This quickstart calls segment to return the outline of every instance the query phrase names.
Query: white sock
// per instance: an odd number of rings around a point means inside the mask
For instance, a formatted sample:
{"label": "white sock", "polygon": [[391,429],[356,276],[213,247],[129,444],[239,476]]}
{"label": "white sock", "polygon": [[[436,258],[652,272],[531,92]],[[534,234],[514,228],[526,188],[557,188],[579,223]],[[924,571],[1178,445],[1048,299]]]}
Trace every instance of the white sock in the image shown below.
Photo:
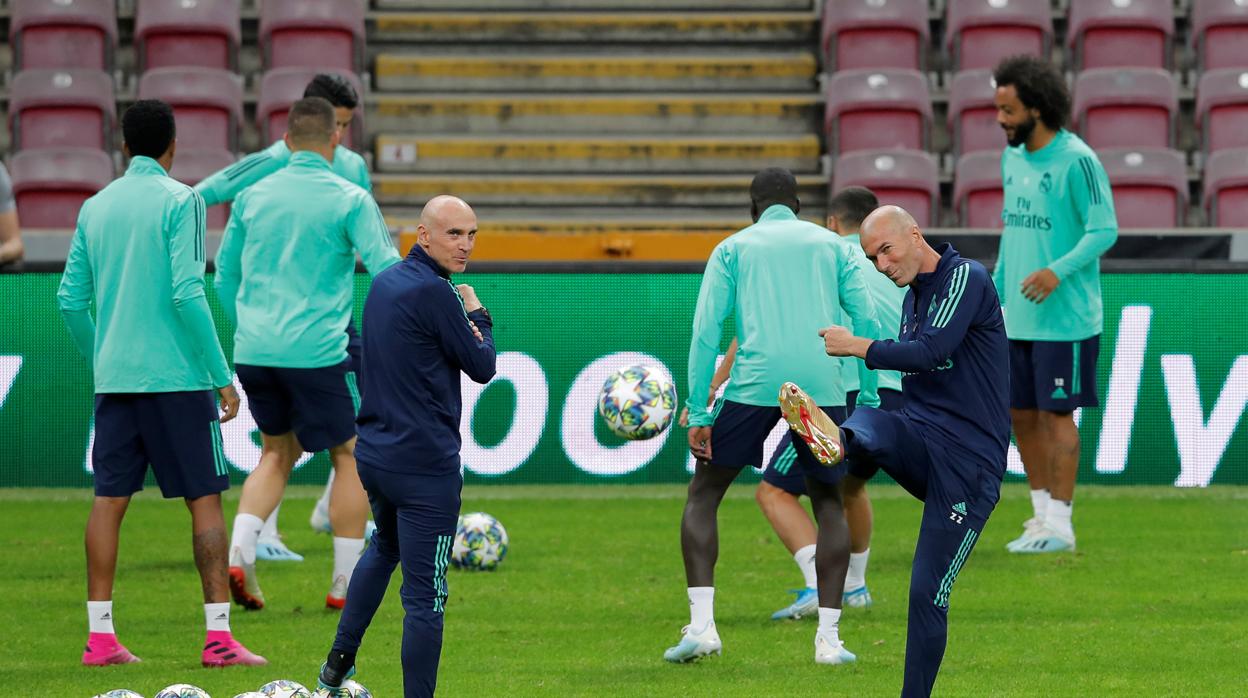
{"label": "white sock", "polygon": [[687,589],[690,606],[691,620],[690,625],[692,631],[699,632],[713,622],[714,587],[688,587]]}
{"label": "white sock", "polygon": [[274,510],[271,515],[264,521],[263,526],[258,537],[266,540],[280,540],[277,526],[278,516],[280,509],[280,504]]}
{"label": "white sock", "polygon": [[1030,494],[1033,506],[1033,515],[1037,520],[1042,521],[1046,520],[1047,509],[1051,499],[1049,490],[1045,489],[1031,489]]}
{"label": "white sock", "polygon": [[819,607],[819,615],[818,634],[822,635],[833,643],[839,642],[839,619],[841,615],[841,609],[836,609]]}
{"label": "white sock", "polygon": [[1049,502],[1045,522],[1047,526],[1057,532],[1067,535],[1073,535],[1072,517],[1073,509],[1073,501],[1069,503],[1054,499]]}
{"label": "white sock", "polygon": [[860,553],[850,553],[848,570],[844,586],[844,591],[851,591],[865,586],[865,577],[869,555],[869,548]]}
{"label": "white sock", "polygon": [[[264,524],[260,518],[254,515],[239,513],[235,518],[231,540],[230,557],[230,564],[254,564],[256,559],[256,551],[257,541]],[[239,559],[235,559],[237,554]]]}
{"label": "white sock", "polygon": [[364,538],[356,539],[335,536],[333,539],[334,561],[333,581],[344,575],[349,585],[354,568],[365,546]]}
{"label": "white sock", "polygon": [[316,508],[321,509],[328,512],[329,504],[331,496],[332,487],[335,477],[335,471],[331,467],[328,477],[326,485],[321,496],[316,503]]}
{"label": "white sock", "polygon": [[817,582],[817,578],[815,562],[816,554],[816,545],[813,544],[802,547],[792,555],[804,578],[806,588],[816,588]]}
{"label": "white sock", "polygon": [[112,600],[107,601],[87,601],[87,609],[89,621],[89,632],[94,633],[115,634],[113,622],[112,605]]}
{"label": "white sock", "polygon": [[220,603],[205,603],[204,608],[206,623],[206,630],[210,632],[215,631],[219,631],[230,632],[229,620],[230,612],[230,602],[222,602]]}

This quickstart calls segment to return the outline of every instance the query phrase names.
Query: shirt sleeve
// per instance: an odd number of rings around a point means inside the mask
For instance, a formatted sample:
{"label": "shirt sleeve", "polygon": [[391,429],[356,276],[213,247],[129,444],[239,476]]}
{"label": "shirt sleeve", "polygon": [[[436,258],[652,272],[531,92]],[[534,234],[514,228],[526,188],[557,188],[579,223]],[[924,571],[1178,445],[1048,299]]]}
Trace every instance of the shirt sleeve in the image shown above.
{"label": "shirt sleeve", "polygon": [[173,211],[176,217],[171,223],[169,245],[174,305],[183,326],[197,350],[214,386],[219,388],[230,384],[232,379],[207,302],[203,278],[205,266],[206,207],[201,197],[193,190],[183,204]]}
{"label": "shirt sleeve", "polygon": [[1094,157],[1086,156],[1072,164],[1067,174],[1068,192],[1073,203],[1084,232],[1076,245],[1067,253],[1051,263],[1049,267],[1060,280],[1096,261],[1116,243],[1118,229],[1111,191],[1107,176],[1100,162]]}
{"label": "shirt sleeve", "polygon": [[913,373],[935,370],[944,364],[963,340],[972,323],[991,281],[981,267],[975,268],[967,261],[954,268],[939,296],[940,302],[928,317],[924,329],[915,339],[907,341],[878,340],[871,344],[866,354],[866,365],[873,369],[896,370]]}
{"label": "shirt sleeve", "polygon": [[215,285],[222,308],[227,318],[232,324],[237,325],[237,296],[241,282],[241,257],[246,235],[245,227],[242,221],[246,196],[235,202],[215,259]]}
{"label": "shirt sleeve", "polygon": [[707,426],[713,424],[714,414],[707,406],[710,384],[718,355],[724,322],[735,305],[735,274],[730,264],[728,248],[721,244],[712,253],[703,276],[694,315],[688,367],[689,395],[687,402],[690,427]]}
{"label": "shirt sleeve", "polygon": [[[494,377],[496,369],[496,353],[492,332],[492,319],[486,310],[478,309],[466,314],[459,292],[448,279],[447,283],[450,293],[437,295],[436,302],[428,304],[428,310],[439,342],[446,355],[453,360],[470,379],[480,384],[485,384]],[[471,323],[476,325],[482,336],[480,342],[473,333]]]}
{"label": "shirt sleeve", "polygon": [[0,213],[5,213],[14,209],[16,205],[10,177],[4,166],[0,163]]}
{"label": "shirt sleeve", "polygon": [[[991,278],[999,294],[1001,293],[1005,283],[1004,246],[1003,239],[1000,235],[998,238],[998,251]],[[1001,162],[1001,168],[1002,182],[1007,181],[1006,171],[1006,164],[1007,151],[1003,151]]]}
{"label": "shirt sleeve", "polygon": [[347,179],[371,194],[372,190],[371,179],[367,164],[364,158],[353,152],[348,150],[351,155],[352,170],[351,176]]}
{"label": "shirt sleeve", "polygon": [[83,213],[80,212],[77,228],[72,239],[63,274],[57,295],[58,304],[76,346],[88,362],[92,362],[94,357],[95,325],[89,310],[94,291],[94,282],[87,247],[83,230]]}
{"label": "shirt sleeve", "polygon": [[401,260],[390,235],[389,229],[375,200],[365,193],[361,193],[355,202],[355,206],[347,222],[347,234],[353,245],[359,252],[366,269],[373,277]]}
{"label": "shirt sleeve", "polygon": [[283,168],[289,160],[289,156],[283,158],[274,152],[274,148],[270,147],[247,156],[230,166],[209,176],[197,184],[195,188],[203,198],[207,206],[213,206],[233,201],[239,193],[269,175]]}
{"label": "shirt sleeve", "polygon": [[[865,274],[850,251],[843,248],[838,251],[840,258],[839,296],[844,310],[852,321],[852,326],[855,336],[878,339],[882,336],[874,301],[866,284]],[[856,404],[867,406],[878,406],[878,377],[875,372],[867,368],[865,362],[856,361],[859,381],[859,393]]]}

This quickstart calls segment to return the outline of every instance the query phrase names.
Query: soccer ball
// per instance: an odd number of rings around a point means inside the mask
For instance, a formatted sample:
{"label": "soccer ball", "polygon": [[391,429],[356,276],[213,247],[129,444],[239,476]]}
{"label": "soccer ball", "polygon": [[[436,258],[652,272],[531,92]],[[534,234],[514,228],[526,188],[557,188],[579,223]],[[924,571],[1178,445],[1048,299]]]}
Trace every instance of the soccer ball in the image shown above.
{"label": "soccer ball", "polygon": [[209,694],[201,688],[188,684],[174,684],[163,689],[156,694],[153,698],[210,698]]}
{"label": "soccer ball", "polygon": [[499,565],[507,553],[509,545],[508,534],[500,522],[492,516],[483,512],[475,512],[460,517],[451,554],[451,563],[458,568],[473,570],[493,570]]}
{"label": "soccer ball", "polygon": [[269,698],[265,694],[255,691],[250,691],[237,695],[233,698]]}
{"label": "soccer ball", "polygon": [[93,698],[143,698],[142,695],[134,691],[127,689],[114,689],[94,696]]}
{"label": "soccer ball", "polygon": [[270,682],[260,687],[257,691],[268,698],[312,698],[311,692],[301,684],[291,680],[279,679]]}
{"label": "soccer ball", "polygon": [[599,415],[603,418],[611,431],[618,436],[631,440],[643,440],[652,438],[662,433],[670,424],[677,406],[677,397],[675,387],[671,379],[664,371],[644,365],[635,365],[622,368],[610,375],[604,383],[597,405]]}
{"label": "soccer ball", "polygon": [[346,680],[337,691],[331,694],[331,689],[319,689],[313,696],[313,698],[329,698],[332,696],[340,696],[345,695],[341,692],[345,689],[346,695],[352,698],[374,698],[370,691],[354,680]]}

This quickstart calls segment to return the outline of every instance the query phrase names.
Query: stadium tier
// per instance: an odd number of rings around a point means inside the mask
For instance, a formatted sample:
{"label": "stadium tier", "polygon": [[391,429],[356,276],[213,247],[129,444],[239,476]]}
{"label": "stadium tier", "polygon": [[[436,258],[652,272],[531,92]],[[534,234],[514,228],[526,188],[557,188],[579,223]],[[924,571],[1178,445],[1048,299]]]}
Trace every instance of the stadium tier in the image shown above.
{"label": "stadium tier", "polygon": [[[820,220],[830,189],[854,181],[881,189],[886,200],[915,206],[923,224],[953,233],[999,229],[1001,129],[996,122],[991,69],[1005,55],[1023,52],[1049,56],[1066,71],[1074,100],[1072,126],[1131,182],[1149,172],[1167,193],[1146,227],[1235,225],[1243,206],[1218,197],[1239,197],[1238,160],[1221,158],[1219,168],[1205,168],[1222,150],[1248,147],[1248,41],[1248,8],[1236,0],[697,0],[656,3],[635,0],[246,0],[12,0],[0,4],[0,30],[7,32],[13,50],[0,96],[8,129],[0,138],[7,163],[26,150],[25,164],[66,148],[97,149],[121,166],[115,115],[136,98],[156,97],[172,103],[181,126],[176,177],[190,183],[282,136],[287,109],[317,70],[344,73],[364,97],[344,144],[363,154],[373,171],[374,192],[397,237],[429,196],[457,192],[481,207],[483,232],[512,238],[490,258],[655,259],[704,260],[706,243],[749,223],[745,184],[763,166],[787,166],[803,183],[803,215]],[[92,177],[67,176],[78,190],[91,191]],[[23,228],[63,217],[29,214]],[[42,185],[37,177],[23,184],[27,202]],[[213,209],[209,227],[221,228],[226,211]],[[1143,208],[1119,212],[1129,228]],[[696,241],[686,245],[662,241],[683,234]]]}

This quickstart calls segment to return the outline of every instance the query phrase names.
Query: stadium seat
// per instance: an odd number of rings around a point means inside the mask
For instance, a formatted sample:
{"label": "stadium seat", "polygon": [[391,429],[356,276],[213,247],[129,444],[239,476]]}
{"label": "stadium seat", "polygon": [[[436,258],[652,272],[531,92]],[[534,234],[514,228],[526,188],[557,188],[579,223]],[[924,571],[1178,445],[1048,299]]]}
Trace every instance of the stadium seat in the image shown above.
{"label": "stadium seat", "polygon": [[138,0],[135,12],[135,47],[140,70],[177,66],[190,66],[235,70],[240,39],[240,10],[238,0]]}
{"label": "stadium seat", "polygon": [[959,225],[972,228],[985,228],[998,229],[1002,228],[1003,192],[1001,162],[1002,158],[1000,152],[981,151],[963,155],[956,163],[954,181],[954,207]]}
{"label": "stadium seat", "polygon": [[982,150],[992,150],[998,152],[1006,146],[1006,138],[997,120],[997,112],[994,101],[995,85],[991,70],[980,69],[960,72],[954,76],[950,86],[947,124],[955,157]]}
{"label": "stadium seat", "polygon": [[10,41],[13,48],[13,70],[51,68],[87,68],[111,71],[117,38],[117,24],[114,0],[11,0],[9,4],[10,12]]}
{"label": "stadium seat", "polygon": [[912,214],[919,226],[931,226],[937,223],[940,200],[937,161],[929,153],[911,150],[886,150],[882,151],[860,151],[840,156],[836,162],[831,191],[838,191],[849,186],[863,186],[873,190],[881,204],[894,204],[902,207]]}
{"label": "stadium seat", "polygon": [[1192,0],[1190,33],[1199,71],[1226,68],[1248,68],[1248,41],[1244,40],[1248,32],[1248,3],[1243,0]]}
{"label": "stadium seat", "polygon": [[[319,70],[311,68],[282,68],[268,71],[262,76],[257,107],[257,125],[266,143],[281,138],[285,132],[287,113],[291,104],[301,98],[306,87]],[[363,132],[362,109],[357,109],[350,131],[342,135],[342,145],[349,148],[356,144],[363,144]],[[363,87],[357,75],[350,72],[342,72],[360,96],[363,106]]]}
{"label": "stadium seat", "polygon": [[836,72],[829,82],[825,129],[832,154],[858,150],[894,148],[927,149],[932,116],[931,101],[926,76],[915,70],[896,69],[884,70],[860,69]]}
{"label": "stadium seat", "polygon": [[107,185],[114,177],[113,159],[101,150],[74,148],[30,149],[17,153],[11,158],[9,166],[18,213],[23,227],[36,228],[71,229],[75,227],[78,212],[82,202]]}
{"label": "stadium seat", "polygon": [[827,0],[824,9],[822,47],[829,71],[863,68],[898,68],[923,70],[925,66],[929,32],[927,0]]}
{"label": "stadium seat", "polygon": [[314,67],[356,72],[362,69],[365,38],[364,3],[338,0],[265,0],[261,5],[259,23],[259,35],[265,69],[288,67]]}
{"label": "stadium seat", "polygon": [[1201,134],[1202,149],[1207,153],[1229,148],[1248,147],[1248,68],[1242,69],[1222,69],[1209,72],[1201,76],[1196,90],[1196,125]]}
{"label": "stadium seat", "polygon": [[138,93],[139,99],[159,99],[168,103],[174,108],[180,148],[199,149],[204,148],[238,150],[239,127],[243,117],[243,90],[240,77],[221,69],[189,67],[172,67],[149,70],[140,79]]}
{"label": "stadium seat", "polygon": [[1248,147],[1216,151],[1210,155],[1205,165],[1203,195],[1203,205],[1210,226],[1248,228]]}
{"label": "stadium seat", "polygon": [[955,71],[974,69],[993,69],[1001,59],[1011,55],[1024,54],[1047,56],[1052,46],[1053,32],[1050,0],[948,0],[946,19],[946,46],[950,68]]}
{"label": "stadium seat", "polygon": [[1097,154],[1108,176],[1112,190],[1119,228],[1169,228],[1183,225],[1189,198],[1186,162],[1182,152],[1163,148],[1123,148],[1100,150]]}
{"label": "stadium seat", "polygon": [[9,114],[13,149],[48,147],[82,147],[109,149],[112,144],[112,124],[115,107],[112,77],[102,71],[76,69],[72,70],[29,70],[18,73],[13,80],[10,93]]}
{"label": "stadium seat", "polygon": [[1169,68],[1172,62],[1171,37],[1174,31],[1174,13],[1173,0],[1079,0],[1070,4],[1067,38],[1071,52],[1070,67],[1077,71],[1093,68],[1114,67],[1132,67]]}
{"label": "stadium seat", "polygon": [[[176,153],[170,173],[173,178],[185,184],[193,186],[210,175],[227,167],[236,162],[232,152],[219,149],[185,149],[179,148]],[[228,204],[211,207],[207,211],[208,228],[223,229],[228,219],[230,208]]]}
{"label": "stadium seat", "polygon": [[1160,69],[1138,68],[1103,68],[1087,70],[1079,74],[1075,83],[1073,112],[1075,127],[1087,143],[1095,149],[1110,147],[1171,147],[1175,141],[1175,125],[1178,112],[1177,85],[1169,72]]}

